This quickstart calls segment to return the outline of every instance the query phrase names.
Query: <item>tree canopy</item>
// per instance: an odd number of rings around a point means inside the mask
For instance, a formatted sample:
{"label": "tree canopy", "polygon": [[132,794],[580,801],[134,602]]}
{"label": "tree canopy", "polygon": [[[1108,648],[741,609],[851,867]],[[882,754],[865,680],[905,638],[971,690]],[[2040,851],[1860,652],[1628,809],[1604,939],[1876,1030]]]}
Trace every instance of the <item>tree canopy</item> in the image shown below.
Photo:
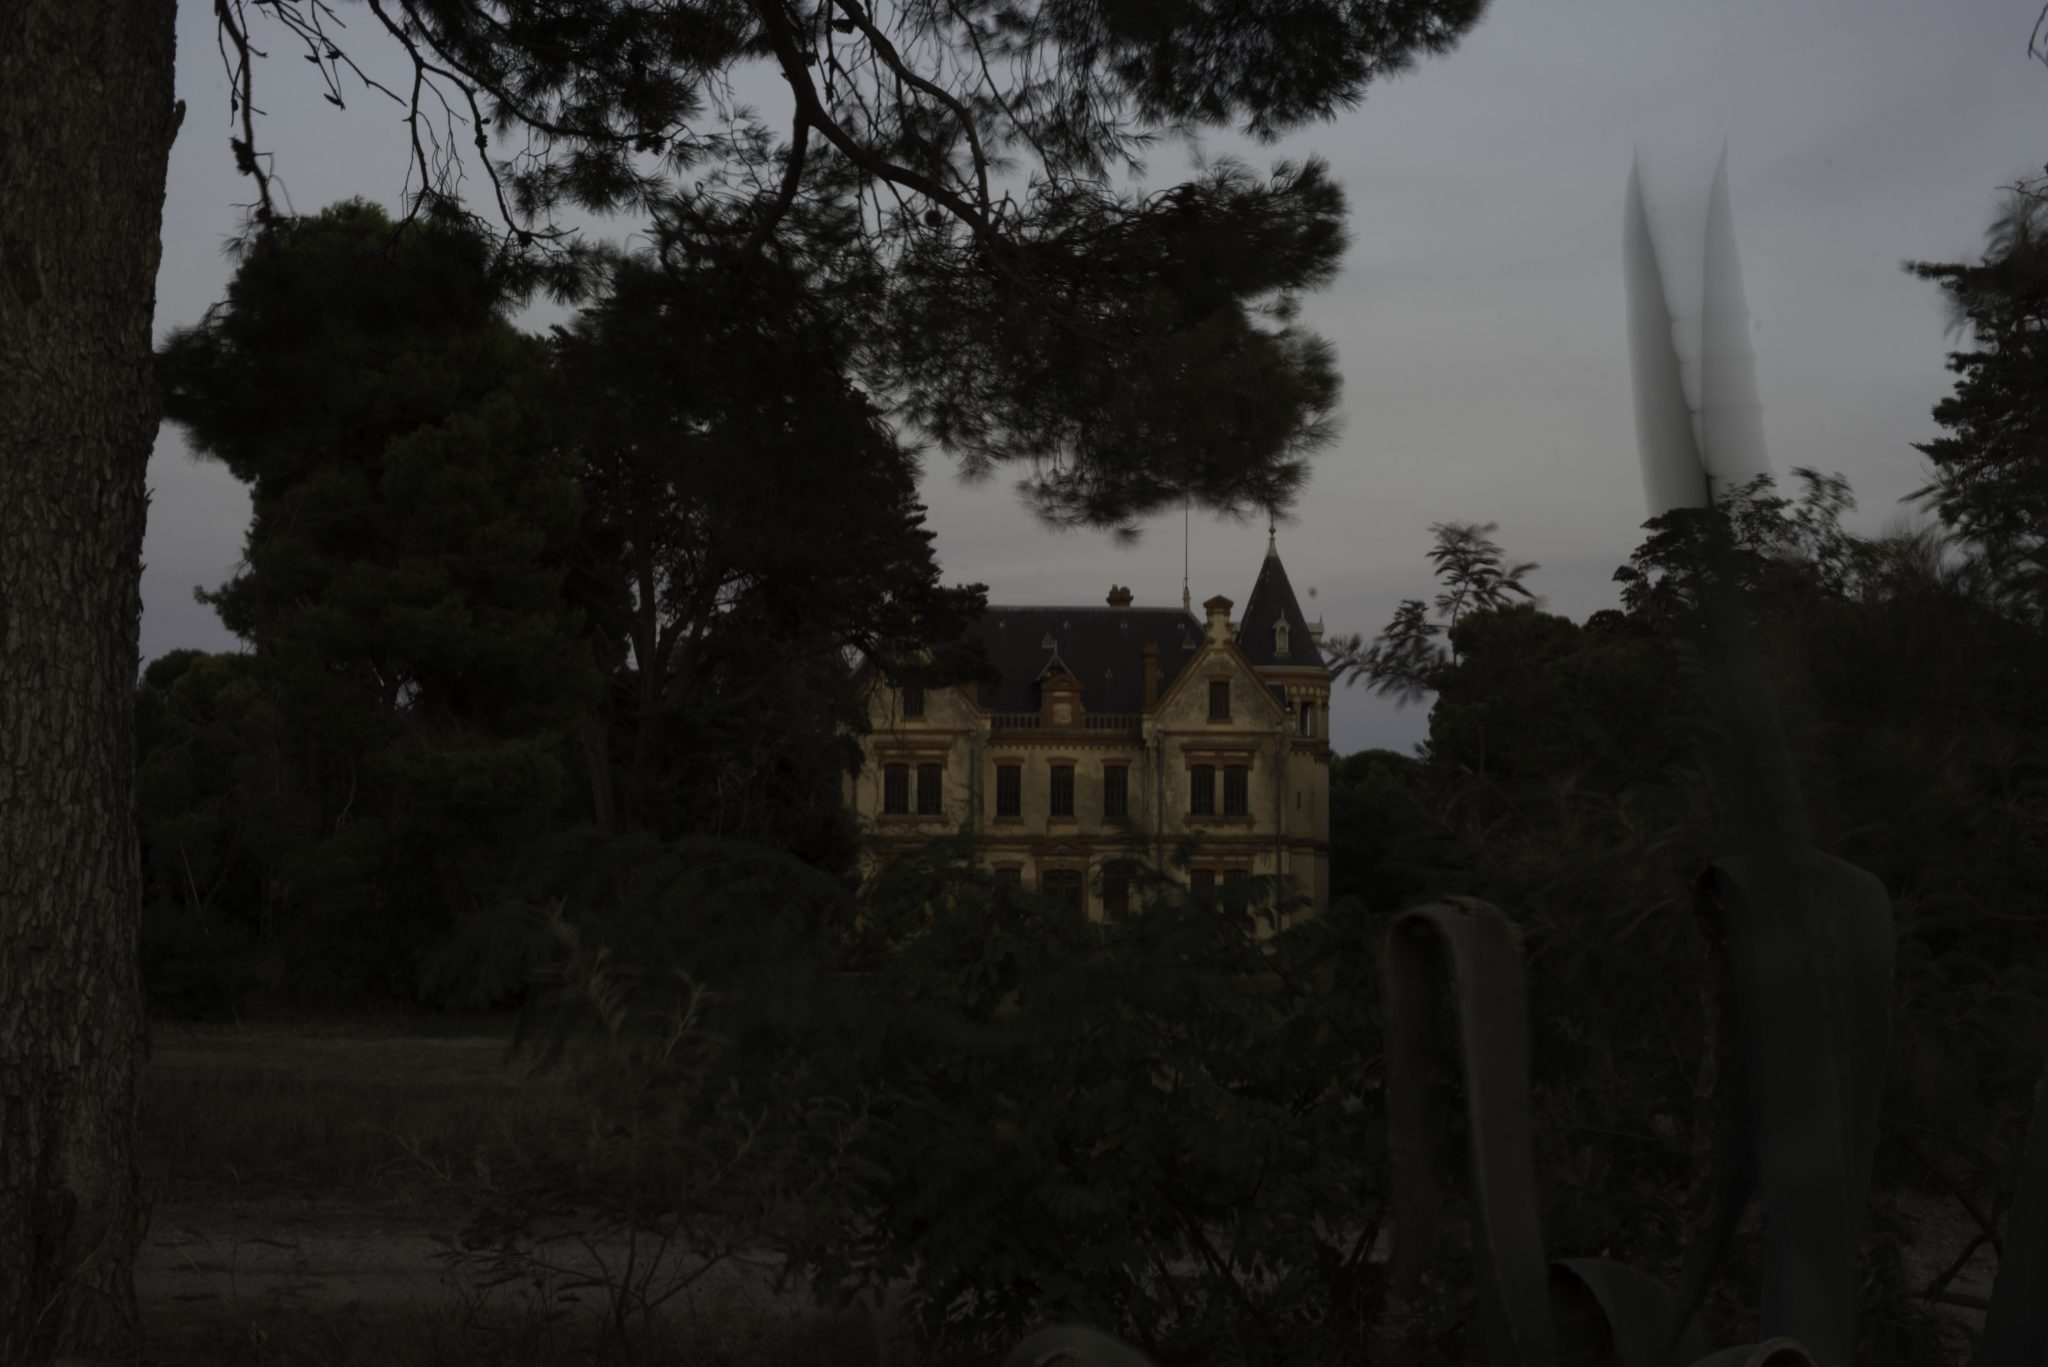
{"label": "tree canopy", "polygon": [[[1174,133],[1234,125],[1265,141],[1358,104],[1371,85],[1451,47],[1480,19],[1485,0],[1317,0],[1278,7],[1200,0],[1173,3],[970,0],[874,7],[852,0],[797,7],[769,0],[707,5],[614,0],[569,7],[527,1],[371,0],[370,13],[406,53],[415,80],[384,83],[341,38],[327,0],[289,0],[262,8],[300,39],[337,104],[361,91],[405,106],[413,136],[415,206],[454,210],[453,184],[466,158],[479,163],[494,195],[506,259],[567,295],[588,290],[601,254],[558,224],[564,205],[689,227],[672,245],[735,270],[804,255],[807,224],[842,213],[839,253],[880,288],[856,357],[861,376],[901,419],[960,458],[969,474],[1020,464],[1036,507],[1053,522],[1129,529],[1134,519],[1187,498],[1220,510],[1284,507],[1303,484],[1306,457],[1332,436],[1338,382],[1327,346],[1291,322],[1297,296],[1332,279],[1344,244],[1342,195],[1320,163],[1283,164],[1268,178],[1227,162],[1154,194],[1118,192],[1109,178]],[[270,216],[269,154],[256,149],[253,46],[239,5],[220,19],[242,124],[236,155],[257,184],[257,218]],[[774,71],[790,97],[778,118],[742,106],[732,81],[746,71]]]}
{"label": "tree canopy", "polygon": [[979,587],[943,587],[916,489],[917,461],[849,376],[850,325],[813,316],[802,278],[765,268],[744,276],[702,261],[665,270],[653,258],[620,261],[599,297],[554,338],[554,362],[563,382],[584,506],[577,594],[610,681],[601,726],[603,772],[593,772],[605,824],[673,836],[689,831],[774,840],[810,828],[812,856],[845,864],[851,841],[837,783],[854,756],[848,734],[864,725],[849,664],[859,660],[898,676],[955,677],[974,663],[953,651],[984,599]]}
{"label": "tree canopy", "polygon": [[488,244],[458,224],[434,223],[400,234],[381,211],[357,200],[304,219],[272,221],[249,245],[225,300],[198,326],[173,333],[158,356],[167,415],[251,488],[252,516],[242,564],[226,585],[203,596],[253,651],[244,669],[268,705],[227,739],[243,756],[230,765],[276,917],[316,969],[360,974],[358,956],[428,941],[464,907],[495,898],[507,859],[540,832],[572,794],[572,743],[599,681],[565,588],[582,497],[560,433],[547,348],[506,321],[510,299],[490,274]]}
{"label": "tree canopy", "polygon": [[[286,965],[296,993],[409,991],[403,972],[475,913],[506,900],[582,896],[590,863],[614,873],[671,862],[664,845],[693,838],[753,845],[837,879],[851,867],[857,837],[839,791],[865,721],[855,664],[937,684],[977,669],[967,627],[982,590],[941,585],[915,483],[917,460],[848,375],[849,327],[817,317],[818,278],[766,263],[751,273],[622,257],[610,263],[599,295],[550,341],[523,335],[505,319],[515,289],[472,224],[443,216],[402,231],[374,207],[351,201],[305,219],[273,219],[252,237],[226,297],[199,326],[173,333],[160,354],[169,415],[251,487],[254,514],[243,564],[227,585],[205,594],[250,653],[160,660],[142,679],[142,809],[152,944],[175,951],[178,927],[233,926],[260,958]],[[213,986],[248,988],[251,975],[220,971]]]}

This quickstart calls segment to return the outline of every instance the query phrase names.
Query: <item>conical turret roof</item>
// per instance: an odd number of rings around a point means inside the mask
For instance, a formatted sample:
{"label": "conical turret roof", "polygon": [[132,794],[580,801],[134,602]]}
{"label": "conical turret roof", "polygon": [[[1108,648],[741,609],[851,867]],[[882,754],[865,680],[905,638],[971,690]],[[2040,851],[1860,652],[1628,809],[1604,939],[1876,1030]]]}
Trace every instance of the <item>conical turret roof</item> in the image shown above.
{"label": "conical turret roof", "polygon": [[[1243,611],[1236,644],[1255,667],[1325,668],[1325,663],[1314,640],[1271,536],[1269,545],[1255,585]],[[1282,652],[1276,625],[1285,622],[1286,650]]]}

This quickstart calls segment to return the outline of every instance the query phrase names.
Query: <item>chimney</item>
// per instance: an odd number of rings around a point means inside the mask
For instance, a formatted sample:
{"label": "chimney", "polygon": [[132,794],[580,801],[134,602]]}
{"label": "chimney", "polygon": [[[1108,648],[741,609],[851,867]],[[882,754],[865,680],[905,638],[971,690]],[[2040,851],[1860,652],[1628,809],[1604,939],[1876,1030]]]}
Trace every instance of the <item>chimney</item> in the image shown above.
{"label": "chimney", "polygon": [[1211,641],[1231,639],[1232,633],[1228,616],[1233,605],[1228,596],[1216,595],[1203,604],[1207,618],[1207,635]]}
{"label": "chimney", "polygon": [[1157,701],[1158,686],[1159,646],[1148,642],[1142,649],[1142,704],[1145,710],[1151,710]]}
{"label": "chimney", "polygon": [[1134,600],[1132,592],[1128,587],[1113,585],[1106,600],[1109,606],[1120,608],[1129,608]]}

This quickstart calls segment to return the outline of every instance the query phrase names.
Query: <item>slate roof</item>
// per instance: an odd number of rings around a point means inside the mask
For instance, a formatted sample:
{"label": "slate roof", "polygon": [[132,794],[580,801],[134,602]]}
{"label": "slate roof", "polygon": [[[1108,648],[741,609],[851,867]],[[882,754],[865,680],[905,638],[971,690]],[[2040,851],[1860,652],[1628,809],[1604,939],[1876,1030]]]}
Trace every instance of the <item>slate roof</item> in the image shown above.
{"label": "slate roof", "polygon": [[[1251,594],[1243,609],[1237,640],[1238,648],[1254,666],[1323,667],[1325,663],[1314,641],[1273,542],[1269,539],[1268,550]],[[1288,624],[1289,651],[1284,657],[1275,651],[1274,624],[1282,619]]]}
{"label": "slate roof", "polygon": [[1202,645],[1204,628],[1193,616],[1179,609],[1095,606],[990,606],[977,626],[1000,682],[976,684],[979,704],[990,711],[1035,712],[1040,704],[1037,685],[1053,655],[1082,683],[1081,704],[1088,712],[1140,712],[1143,708],[1143,645],[1159,645],[1158,695],[1163,696],[1176,676]]}

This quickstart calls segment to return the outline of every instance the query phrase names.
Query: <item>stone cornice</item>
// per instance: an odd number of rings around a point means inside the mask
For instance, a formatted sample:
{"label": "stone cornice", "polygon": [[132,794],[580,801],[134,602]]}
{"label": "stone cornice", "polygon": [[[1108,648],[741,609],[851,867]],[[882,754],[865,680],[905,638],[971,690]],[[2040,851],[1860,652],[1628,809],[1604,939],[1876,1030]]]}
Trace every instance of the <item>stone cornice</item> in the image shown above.
{"label": "stone cornice", "polygon": [[1264,753],[1263,747],[1255,745],[1190,745],[1183,747],[1181,758],[1184,766],[1203,764],[1243,764],[1247,767],[1255,767],[1255,763]]}
{"label": "stone cornice", "polygon": [[943,763],[953,748],[950,741],[929,741],[922,743],[908,739],[893,739],[872,746],[876,758],[879,762],[887,763],[905,759],[928,760]]}

